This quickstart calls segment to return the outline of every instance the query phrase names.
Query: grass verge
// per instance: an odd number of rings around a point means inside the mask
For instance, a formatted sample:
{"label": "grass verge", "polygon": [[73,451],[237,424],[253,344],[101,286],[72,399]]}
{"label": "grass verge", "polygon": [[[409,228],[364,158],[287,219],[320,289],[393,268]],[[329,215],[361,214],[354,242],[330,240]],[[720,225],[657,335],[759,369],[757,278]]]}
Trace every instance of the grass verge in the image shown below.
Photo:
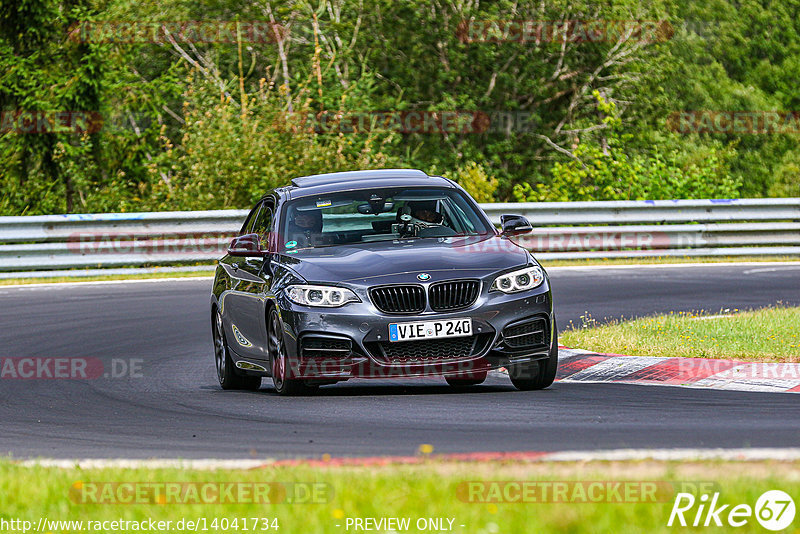
{"label": "grass verge", "polygon": [[134,274],[126,274],[99,276],[75,277],[32,278],[18,278],[0,279],[0,286],[10,286],[49,283],[74,283],[104,281],[133,280],[198,277],[204,277],[211,278],[215,275],[213,271],[183,271],[179,272],[158,272]]}
{"label": "grass verge", "polygon": [[560,336],[560,342],[566,346],[604,353],[615,353],[639,356],[686,357],[779,362],[800,362],[800,307],[774,307],[744,312],[735,309],[722,310],[716,314],[679,312],[627,321],[614,321],[598,326],[590,316],[584,316],[582,325],[570,328]]}
{"label": "grass verge", "polygon": [[[177,469],[66,469],[18,466],[7,461],[0,462],[0,520],[29,520],[35,527],[41,519],[83,522],[83,531],[89,531],[87,521],[173,521],[171,532],[191,531],[174,528],[178,520],[200,521],[199,532],[276,531],[286,533],[331,533],[354,532],[346,523],[357,518],[410,518],[409,532],[421,532],[416,523],[419,518],[452,518],[452,532],[481,534],[546,532],[675,532],[667,524],[677,492],[686,491],[697,497],[719,491],[719,504],[746,504],[753,508],[762,493],[776,488],[796,497],[800,494],[800,462],[601,462],[521,464],[516,462],[459,463],[432,460],[418,465],[402,466],[315,468],[306,466],[274,467],[243,471],[197,471]],[[253,497],[241,498],[238,490],[233,493],[236,501],[224,504],[196,504],[190,488],[202,491],[207,484],[238,483],[237,488],[272,483],[270,496],[284,495],[283,502],[270,504],[252,503]],[[606,489],[609,483],[624,482],[627,489],[655,483],[656,491],[631,494],[621,503],[612,491],[580,492],[599,480]],[[503,481],[539,483],[524,499]],[[136,505],[114,502],[132,494],[124,484],[133,483],[141,495]],[[555,499],[543,497],[565,481],[570,489]],[[269,530],[253,529],[252,518],[269,518]],[[746,527],[736,532],[764,531],[751,516]],[[177,484],[180,490],[170,495],[157,484]],[[500,481],[471,492],[469,483]],[[45,532],[78,531],[74,523],[71,529],[46,527]],[[685,514],[689,522],[693,521],[697,506]],[[129,526],[116,532],[136,532]],[[222,519],[227,519],[228,528],[222,528]],[[498,494],[491,488],[503,488]]]}

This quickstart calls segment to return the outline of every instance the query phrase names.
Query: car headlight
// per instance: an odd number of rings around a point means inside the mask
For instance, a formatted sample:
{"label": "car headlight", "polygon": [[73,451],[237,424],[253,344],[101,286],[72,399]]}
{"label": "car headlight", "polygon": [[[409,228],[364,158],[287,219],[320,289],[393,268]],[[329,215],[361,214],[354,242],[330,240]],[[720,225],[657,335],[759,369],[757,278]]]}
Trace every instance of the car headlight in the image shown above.
{"label": "car headlight", "polygon": [[491,285],[490,290],[495,290],[507,293],[513,293],[532,289],[540,285],[544,280],[544,274],[541,268],[537,266],[532,266],[498,276]]}
{"label": "car headlight", "polygon": [[358,302],[360,300],[354,292],[345,288],[330,286],[304,285],[293,285],[287,287],[287,296],[294,303],[306,306],[325,307],[339,307],[350,302]]}

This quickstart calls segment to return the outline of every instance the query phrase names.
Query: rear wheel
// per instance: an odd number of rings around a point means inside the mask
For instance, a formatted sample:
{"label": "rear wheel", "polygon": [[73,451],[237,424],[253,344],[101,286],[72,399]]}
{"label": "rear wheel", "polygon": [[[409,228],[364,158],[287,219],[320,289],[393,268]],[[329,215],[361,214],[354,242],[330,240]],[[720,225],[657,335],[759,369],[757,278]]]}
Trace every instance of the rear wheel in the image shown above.
{"label": "rear wheel", "polygon": [[512,383],[517,389],[526,391],[543,389],[549,387],[554,381],[558,366],[558,352],[557,329],[554,319],[552,324],[553,336],[549,356],[547,359],[509,366],[509,375]]}
{"label": "rear wheel", "polygon": [[271,372],[275,391],[281,395],[297,395],[314,391],[319,386],[306,384],[300,379],[292,378],[293,374],[285,346],[283,334],[283,325],[277,310],[273,308],[269,312],[268,331],[268,337]]}
{"label": "rear wheel", "polygon": [[260,388],[261,382],[261,378],[257,376],[250,376],[239,374],[238,370],[235,366],[230,356],[225,337],[221,315],[217,310],[214,314],[214,323],[212,331],[213,336],[215,359],[215,364],[218,380],[222,389],[227,390],[239,389],[250,390],[256,390]]}
{"label": "rear wheel", "polygon": [[485,371],[477,371],[475,372],[466,373],[458,375],[446,376],[445,379],[450,386],[457,387],[464,387],[478,385],[482,383],[486,380],[488,373]]}

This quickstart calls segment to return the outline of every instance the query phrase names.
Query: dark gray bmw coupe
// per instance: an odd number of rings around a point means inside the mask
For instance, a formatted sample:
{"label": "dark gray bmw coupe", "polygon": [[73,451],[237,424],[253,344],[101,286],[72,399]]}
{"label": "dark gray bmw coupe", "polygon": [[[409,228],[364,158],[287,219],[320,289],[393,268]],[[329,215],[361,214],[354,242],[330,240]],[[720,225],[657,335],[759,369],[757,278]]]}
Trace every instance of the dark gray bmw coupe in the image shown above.
{"label": "dark gray bmw coupe", "polygon": [[217,267],[211,299],[211,322],[218,379],[223,389],[258,389],[263,376],[271,376],[278,394],[296,394],[355,377],[379,378],[441,375],[454,387],[483,383],[489,370],[506,367],[512,383],[520,390],[542,389],[553,383],[557,368],[557,337],[548,275],[531,255],[508,238],[532,230],[524,216],[505,215],[501,218],[502,232],[498,232],[474,200],[453,181],[414,170],[386,169],[325,174],[295,178],[290,185],[270,191],[257,203]]}

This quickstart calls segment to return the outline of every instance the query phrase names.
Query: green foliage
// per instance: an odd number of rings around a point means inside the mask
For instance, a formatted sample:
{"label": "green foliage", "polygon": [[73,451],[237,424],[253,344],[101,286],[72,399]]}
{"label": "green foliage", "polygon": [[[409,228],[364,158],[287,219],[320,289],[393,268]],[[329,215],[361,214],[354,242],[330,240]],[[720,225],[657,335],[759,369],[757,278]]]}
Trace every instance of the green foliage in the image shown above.
{"label": "green foliage", "polygon": [[325,135],[315,132],[308,118],[313,116],[304,91],[292,99],[293,112],[286,112],[286,88],[275,88],[262,79],[258,90],[252,94],[244,94],[244,107],[195,75],[188,86],[183,107],[185,122],[181,139],[176,143],[163,135],[164,151],[149,167],[155,183],[150,194],[160,200],[156,208],[167,209],[172,205],[199,205],[214,209],[248,206],[268,189],[285,185],[293,176],[362,168],[378,168],[387,166],[388,158],[380,149],[389,139],[374,133],[368,134],[357,146],[349,135]]}
{"label": "green foliage", "polygon": [[496,201],[495,194],[498,187],[498,180],[488,174],[484,166],[473,161],[463,166],[459,166],[453,171],[444,172],[444,176],[456,182],[462,187],[479,203],[488,203]]}
{"label": "green foliage", "polygon": [[787,152],[783,159],[777,167],[774,181],[771,185],[769,191],[769,196],[780,197],[800,197],[800,153],[796,152]]}
{"label": "green foliage", "polygon": [[[792,134],[682,133],[669,130],[667,117],[680,110],[796,110],[800,104],[800,4],[773,0],[721,0],[714,2],[615,0],[611,5],[579,0],[544,3],[530,1],[452,2],[373,0],[288,0],[145,3],[128,0],[0,0],[0,111],[86,111],[100,114],[105,121],[101,131],[24,134],[0,130],[0,214],[202,209],[217,207],[246,207],[266,189],[307,173],[386,166],[413,167],[440,172],[456,180],[480,201],[729,197],[800,195],[800,140]],[[76,22],[98,20],[112,21],[269,20],[272,16],[289,30],[275,42],[187,42],[177,34],[173,43],[84,42],[66,37]],[[602,39],[577,42],[465,42],[465,20],[667,20],[672,30],[656,41]],[[308,116],[377,111],[470,111],[492,117],[508,113],[517,119],[472,132],[420,133],[385,132],[325,133],[310,128]]]}
{"label": "green foliage", "polygon": [[[91,179],[90,168],[96,168],[97,138],[89,131],[61,126],[54,118],[56,113],[68,112],[73,119],[83,112],[97,112],[99,108],[104,51],[101,46],[64,40],[67,29],[74,21],[88,19],[92,11],[79,2],[61,4],[48,0],[31,0],[17,3],[2,2],[0,14],[0,108],[4,113],[3,128],[0,133],[0,183],[3,193],[2,207],[12,213],[50,213],[72,210],[77,198],[76,167],[84,166],[80,179],[87,184]],[[19,133],[22,117],[35,117],[37,133]],[[87,122],[75,119],[83,125]]]}
{"label": "green foliage", "polygon": [[703,153],[701,158],[689,158],[675,150],[665,153],[655,149],[643,153],[631,154],[626,153],[626,143],[632,135],[621,133],[622,125],[616,106],[595,92],[598,111],[604,115],[602,122],[606,127],[598,140],[583,141],[574,150],[575,158],[563,163],[554,163],[551,183],[532,185],[528,183],[515,185],[513,193],[517,201],[580,201],[603,200],[694,198],[737,198],[740,185],[729,176],[729,163],[736,151],[731,148],[723,150],[711,148]]}

